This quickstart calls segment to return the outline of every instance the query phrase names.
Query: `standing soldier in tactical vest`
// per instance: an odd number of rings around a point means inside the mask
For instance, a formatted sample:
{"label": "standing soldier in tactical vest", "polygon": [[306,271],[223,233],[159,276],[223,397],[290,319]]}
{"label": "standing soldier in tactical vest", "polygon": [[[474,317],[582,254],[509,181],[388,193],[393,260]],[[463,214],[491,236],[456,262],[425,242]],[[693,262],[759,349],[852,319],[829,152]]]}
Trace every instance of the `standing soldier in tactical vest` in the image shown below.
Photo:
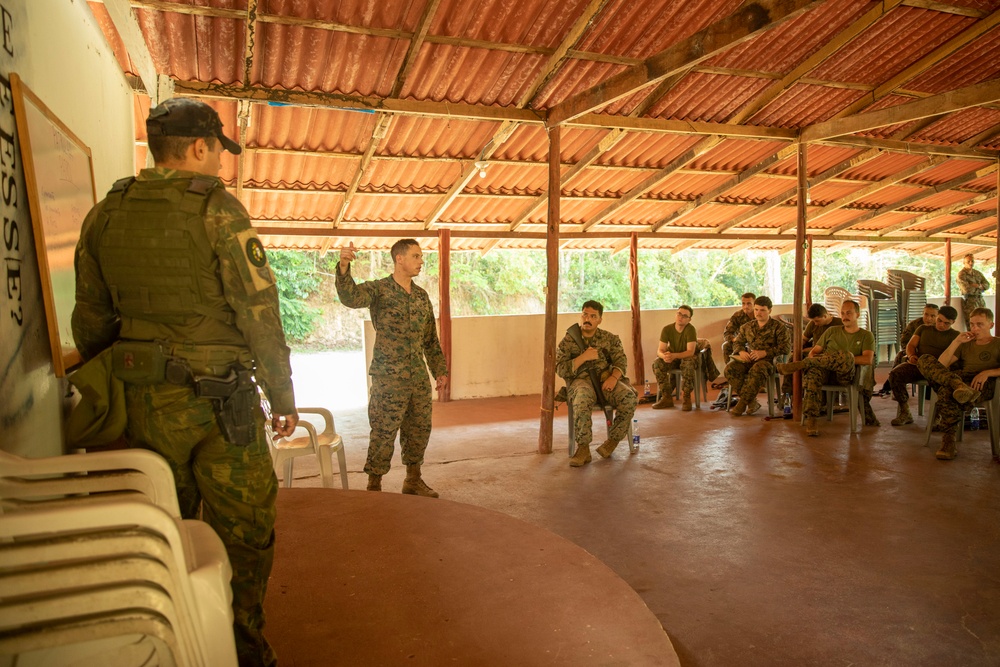
{"label": "standing soldier in tactical vest", "polygon": [[431,431],[432,393],[427,371],[429,367],[435,378],[437,391],[443,390],[448,381],[447,364],[438,338],[432,306],[426,291],[412,282],[423,266],[423,254],[415,239],[402,239],[393,245],[390,252],[394,263],[393,274],[381,279],[356,284],[350,273],[350,263],[356,257],[353,244],[341,250],[336,286],[340,301],[349,308],[368,308],[377,334],[369,373],[373,379],[369,404],[370,441],[365,470],[369,477],[367,490],[381,492],[381,479],[389,470],[397,432],[400,436],[401,458],[407,470],[401,493],[437,498],[439,494],[427,485],[421,476],[421,467]]}
{"label": "standing soldier in tactical vest", "polygon": [[276,665],[276,656],[263,635],[265,586],[273,563],[276,481],[264,433],[264,417],[256,384],[260,382],[274,412],[273,425],[279,435],[291,435],[297,423],[288,348],[284,340],[274,276],[244,207],[224,187],[218,176],[222,149],[239,154],[240,147],[224,135],[218,114],[203,102],[174,98],[152,108],[146,123],[150,150],[156,166],[119,181],[85,219],[76,251],[76,305],[72,318],[73,337],[84,359],[90,359],[110,348],[114,374],[125,382],[129,444],[160,453],[172,467],[183,518],[202,516],[223,539],[231,563],[236,646],[240,665]]}
{"label": "standing soldier in tactical vest", "polygon": [[985,302],[982,295],[985,290],[989,289],[990,285],[984,275],[974,268],[974,256],[970,253],[964,257],[964,266],[957,275],[957,280],[962,296],[962,308],[966,330],[971,331],[971,314],[974,310],[985,307]]}

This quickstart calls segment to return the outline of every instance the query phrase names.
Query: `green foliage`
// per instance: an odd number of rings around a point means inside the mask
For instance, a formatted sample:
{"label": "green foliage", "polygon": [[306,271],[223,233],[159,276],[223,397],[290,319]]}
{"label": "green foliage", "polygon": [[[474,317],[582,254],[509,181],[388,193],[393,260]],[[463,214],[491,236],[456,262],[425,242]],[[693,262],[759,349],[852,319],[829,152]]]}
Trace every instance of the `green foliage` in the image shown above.
{"label": "green foliage", "polygon": [[291,342],[303,341],[311,332],[320,314],[320,309],[307,304],[306,299],[320,287],[321,279],[314,264],[314,252],[282,251],[271,251],[268,255],[269,263],[276,276],[282,323],[286,337]]}

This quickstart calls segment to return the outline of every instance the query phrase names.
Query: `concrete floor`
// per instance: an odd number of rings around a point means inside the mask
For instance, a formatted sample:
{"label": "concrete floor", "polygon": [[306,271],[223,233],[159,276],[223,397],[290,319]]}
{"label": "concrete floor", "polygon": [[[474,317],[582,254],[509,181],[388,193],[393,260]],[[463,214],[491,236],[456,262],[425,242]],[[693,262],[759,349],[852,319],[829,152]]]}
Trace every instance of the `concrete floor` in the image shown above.
{"label": "concrete floor", "polygon": [[[904,428],[890,427],[896,406],[889,398],[873,400],[882,425],[850,437],[846,414],[820,423],[821,437],[808,439],[796,423],[717,413],[706,408],[689,413],[639,406],[641,452],[631,457],[623,444],[612,458],[572,470],[567,462],[565,406],[556,413],[554,454],[537,455],[539,397],[531,396],[435,404],[434,427],[423,476],[444,498],[499,511],[547,529],[576,543],[605,563],[637,592],[660,621],[685,667],[752,665],[1000,665],[1000,466],[992,464],[987,432],[967,433],[956,461],[936,461],[933,448],[923,447],[923,418]],[[364,408],[335,413],[346,443],[351,489],[364,488],[363,464],[369,435]],[[318,469],[311,459],[298,459],[294,486],[319,486]],[[396,492],[404,478],[397,453],[382,488]],[[600,441],[604,426],[597,422],[595,440]]]}

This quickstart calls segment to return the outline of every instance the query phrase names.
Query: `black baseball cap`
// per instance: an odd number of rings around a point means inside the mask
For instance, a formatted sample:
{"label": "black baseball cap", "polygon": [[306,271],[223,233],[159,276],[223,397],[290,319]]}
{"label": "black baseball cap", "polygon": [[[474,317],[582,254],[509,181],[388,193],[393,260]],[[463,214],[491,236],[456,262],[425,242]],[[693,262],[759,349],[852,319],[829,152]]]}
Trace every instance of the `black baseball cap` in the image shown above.
{"label": "black baseball cap", "polygon": [[241,146],[223,134],[223,124],[217,112],[210,106],[202,102],[187,98],[171,98],[151,109],[146,122],[147,136],[217,137],[224,148],[235,155],[241,153]]}

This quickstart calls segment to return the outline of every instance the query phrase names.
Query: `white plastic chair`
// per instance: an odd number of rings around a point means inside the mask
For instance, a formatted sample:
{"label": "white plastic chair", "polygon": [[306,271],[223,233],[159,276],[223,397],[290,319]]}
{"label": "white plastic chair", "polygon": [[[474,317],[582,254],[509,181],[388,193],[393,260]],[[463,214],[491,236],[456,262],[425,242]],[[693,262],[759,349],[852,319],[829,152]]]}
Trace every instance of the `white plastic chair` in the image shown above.
{"label": "white plastic chair", "polygon": [[[832,421],[835,398],[840,394],[846,394],[849,413],[851,434],[859,433],[864,425],[864,398],[861,390],[865,378],[871,367],[864,364],[864,366],[855,366],[856,370],[854,379],[849,385],[827,384],[821,385],[821,391],[824,393],[827,407],[827,420]],[[805,422],[805,414],[803,413],[800,424]]]}
{"label": "white plastic chair", "polygon": [[[288,437],[280,437],[274,433],[269,419],[265,421],[270,451],[276,472],[283,467],[283,486],[288,489],[292,486],[294,457],[316,455],[319,464],[323,486],[329,488],[333,486],[332,457],[333,453],[337,454],[342,489],[348,489],[347,467],[343,439],[335,430],[334,417],[329,410],[322,408],[297,408],[300,419],[295,431]],[[324,424],[322,431],[318,431],[316,425],[308,419],[308,415],[315,415],[323,418]]]}
{"label": "white plastic chair", "polygon": [[[568,448],[569,456],[572,457],[575,453],[576,448],[575,437],[575,426],[572,403],[568,399],[566,402],[567,407],[568,425]],[[626,438],[628,443],[630,454],[634,455],[639,451],[639,447],[634,441],[634,422],[630,420]],[[603,408],[595,404],[593,410],[601,412],[602,418],[604,414]],[[568,387],[567,389],[567,397],[568,395]]]}
{"label": "white plastic chair", "polygon": [[[7,639],[24,635],[21,651],[37,650],[45,635],[36,636],[39,624],[65,629],[84,616],[147,610],[165,618],[179,649],[178,665],[233,666],[237,664],[232,628],[233,618],[231,593],[228,584],[232,572],[220,538],[204,523],[202,537],[209,535],[215,540],[215,558],[209,562],[198,562],[208,553],[204,542],[200,550],[193,550],[177,520],[160,507],[135,501],[100,504],[86,504],[0,515],[0,579],[4,590],[14,590],[15,598],[6,593],[0,601],[0,635]],[[154,634],[162,643],[169,646],[168,636]],[[213,584],[224,574],[225,588]],[[117,605],[121,593],[124,606]],[[185,525],[202,523],[185,521]]]}
{"label": "white plastic chair", "polygon": [[[988,401],[981,401],[977,404],[984,407],[986,412],[987,426],[989,432],[993,457],[998,460],[1000,456],[1000,387],[995,387],[993,398]],[[936,419],[937,393],[932,388],[927,415],[927,420],[925,430],[925,438],[924,447],[929,445],[934,424]],[[964,416],[959,421],[957,431],[957,441],[962,442],[964,431]]]}

